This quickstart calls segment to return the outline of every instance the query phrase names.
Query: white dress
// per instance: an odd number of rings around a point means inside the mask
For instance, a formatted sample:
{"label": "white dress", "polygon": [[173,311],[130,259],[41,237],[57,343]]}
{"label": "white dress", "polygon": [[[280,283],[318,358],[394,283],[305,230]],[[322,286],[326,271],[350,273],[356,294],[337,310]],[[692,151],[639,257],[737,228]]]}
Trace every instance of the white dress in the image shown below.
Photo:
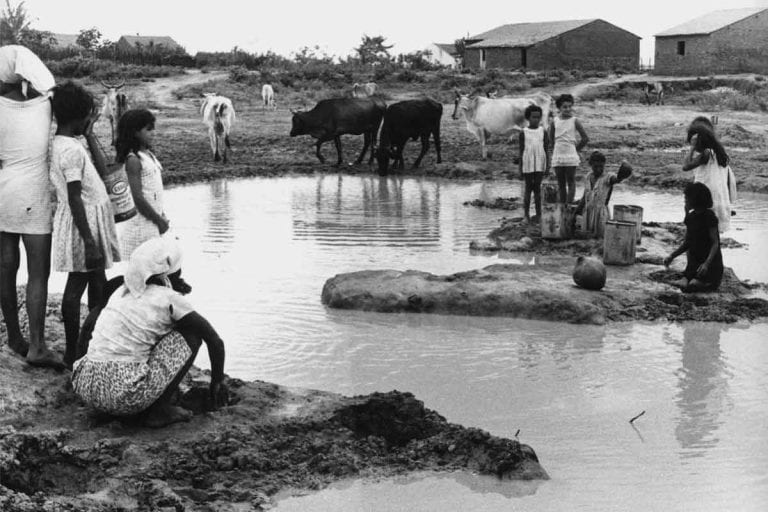
{"label": "white dress", "polygon": [[15,101],[0,96],[0,232],[27,234],[50,234],[52,230],[53,207],[52,200],[53,191],[49,178],[48,153],[51,130],[51,105],[47,96],[40,96],[26,101]]}
{"label": "white dress", "polygon": [[[132,252],[145,241],[160,236],[159,230],[156,224],[140,213],[127,220],[118,224],[118,234],[122,259],[128,261]],[[141,172],[142,194],[149,204],[160,215],[164,213],[163,200],[162,166],[150,151],[139,151],[137,155],[140,160],[142,168]]]}
{"label": "white dress", "polygon": [[708,162],[694,169],[694,182],[698,182],[702,183],[708,187],[712,195],[713,205],[712,209],[718,220],[718,227],[721,234],[730,228],[731,207],[728,182],[729,168],[719,166],[714,151],[708,150],[710,154]]}
{"label": "white dress", "polygon": [[115,226],[112,206],[104,184],[97,172],[84,146],[73,137],[57,136],[53,140],[50,179],[55,189],[58,200],[53,221],[52,261],[54,270],[64,272],[83,272],[97,269],[87,269],[85,265],[85,246],[81,235],[74,221],[68,201],[68,182],[81,181],[81,196],[90,231],[104,258],[104,269],[110,268],[113,262],[120,261],[120,253]]}
{"label": "white dress", "polygon": [[551,167],[577,167],[580,163],[580,157],[576,149],[577,132],[575,126],[576,118],[560,119],[560,117],[554,117],[554,127],[555,133],[554,146]]}
{"label": "white dress", "polygon": [[524,148],[522,158],[522,173],[525,174],[536,172],[545,172],[546,168],[546,153],[544,144],[545,130],[540,125],[537,129],[523,128],[524,138]]}

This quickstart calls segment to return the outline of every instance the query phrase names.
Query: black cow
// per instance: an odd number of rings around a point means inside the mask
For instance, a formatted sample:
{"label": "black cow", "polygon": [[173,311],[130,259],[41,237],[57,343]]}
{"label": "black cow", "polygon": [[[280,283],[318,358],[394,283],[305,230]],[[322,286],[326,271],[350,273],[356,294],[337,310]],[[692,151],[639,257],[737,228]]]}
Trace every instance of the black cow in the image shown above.
{"label": "black cow", "polygon": [[394,160],[393,169],[404,168],[403,153],[406,142],[410,139],[415,140],[421,137],[421,151],[414,163],[414,168],[418,167],[422,159],[428,150],[430,133],[434,136],[435,145],[437,156],[437,162],[441,164],[440,124],[443,110],[443,105],[431,99],[419,99],[399,102],[391,105],[386,110],[380,136],[379,148],[377,154],[379,175],[387,175],[390,158]]}
{"label": "black cow", "polygon": [[345,134],[364,135],[364,145],[361,153],[356,162],[361,163],[370,144],[371,147],[369,166],[373,161],[377,133],[387,105],[379,98],[335,98],[320,101],[312,110],[305,112],[295,112],[292,119],[292,128],[289,136],[310,135],[317,139],[316,146],[316,154],[321,163],[326,162],[320,151],[322,144],[327,141],[334,140],[338,156],[337,167],[343,163],[340,135]]}

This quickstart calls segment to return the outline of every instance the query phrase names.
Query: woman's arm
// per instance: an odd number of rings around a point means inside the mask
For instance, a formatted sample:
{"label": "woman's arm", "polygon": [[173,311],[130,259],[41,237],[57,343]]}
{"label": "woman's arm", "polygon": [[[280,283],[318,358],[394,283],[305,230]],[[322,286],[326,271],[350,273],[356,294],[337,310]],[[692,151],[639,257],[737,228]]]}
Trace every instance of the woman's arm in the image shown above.
{"label": "woman's arm", "polygon": [[126,172],[132,195],[135,205],[139,213],[158,226],[160,234],[165,233],[169,227],[168,221],[156,211],[152,207],[143,195],[143,190],[141,178],[141,173],[142,167],[139,158],[133,155],[129,155],[126,161]]}
{"label": "woman's arm", "polygon": [[93,132],[93,127],[100,114],[96,109],[89,119],[83,134],[85,138],[91,154],[94,166],[100,176],[104,177],[107,170],[106,157],[98,138]]}
{"label": "woman's arm", "polygon": [[176,329],[182,331],[189,331],[194,333],[198,336],[206,343],[208,351],[211,367],[211,397],[215,403],[223,380],[223,373],[225,357],[225,353],[224,344],[218,334],[208,321],[203,316],[193,310],[176,322]]}
{"label": "woman's arm", "polygon": [[709,152],[707,151],[697,154],[696,153],[695,147],[692,147],[685,160],[682,169],[684,171],[689,171],[694,169],[700,166],[708,163],[709,159]]}
{"label": "woman's arm", "polygon": [[580,151],[589,143],[589,138],[586,133],[582,125],[577,118],[575,121],[575,127],[580,136],[580,141],[576,147],[576,151]]}
{"label": "woman's arm", "polygon": [[80,181],[67,182],[68,202],[72,215],[74,223],[84,243],[85,249],[85,264],[87,270],[94,270],[102,268],[104,263],[102,254],[94,239],[88,223],[81,195],[82,188]]}

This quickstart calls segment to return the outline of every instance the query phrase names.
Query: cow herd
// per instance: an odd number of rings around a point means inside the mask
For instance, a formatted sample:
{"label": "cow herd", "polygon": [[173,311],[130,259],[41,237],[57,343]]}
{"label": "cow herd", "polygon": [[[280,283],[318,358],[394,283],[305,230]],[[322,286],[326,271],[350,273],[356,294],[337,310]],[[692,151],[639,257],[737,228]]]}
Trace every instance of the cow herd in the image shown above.
{"label": "cow herd", "polygon": [[[370,148],[368,164],[377,161],[379,174],[386,175],[391,169],[404,169],[403,151],[408,140],[421,140],[421,150],[413,165],[417,168],[429,149],[431,136],[434,142],[437,158],[437,163],[441,163],[440,125],[444,106],[431,98],[405,100],[387,105],[374,82],[361,84],[356,83],[345,97],[321,100],[310,111],[292,111],[290,137],[309,135],[315,139],[315,153],[321,164],[326,161],[321,151],[322,143],[333,141],[336,148],[338,167],[343,163],[341,134],[363,135],[363,148],[355,163],[361,163]],[[527,106],[536,105],[542,109],[543,123],[548,124],[554,112],[554,101],[548,94],[540,92],[524,97],[499,97],[495,94],[487,96],[462,94],[455,90],[452,119],[459,120],[463,115],[467,130],[480,142],[482,159],[487,159],[487,140],[490,135],[514,138],[526,124],[524,113]],[[209,141],[214,161],[227,162],[230,148],[230,132],[235,120],[235,110],[231,100],[216,93],[204,93],[200,111],[203,122],[208,128]],[[106,88],[102,116],[111,122],[113,145],[117,120],[127,107],[125,95],[117,91],[124,85],[124,81],[118,84],[101,83]],[[647,83],[643,90],[647,103],[664,104],[664,88],[660,82]],[[262,108],[276,109],[274,88],[269,84],[264,84],[261,89]]]}

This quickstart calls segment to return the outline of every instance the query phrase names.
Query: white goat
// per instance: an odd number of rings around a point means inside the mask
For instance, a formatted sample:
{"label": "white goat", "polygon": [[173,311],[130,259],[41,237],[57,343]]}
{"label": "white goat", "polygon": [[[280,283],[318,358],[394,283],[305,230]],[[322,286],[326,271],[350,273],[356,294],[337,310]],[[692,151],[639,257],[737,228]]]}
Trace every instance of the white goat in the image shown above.
{"label": "white goat", "polygon": [[269,84],[263,84],[261,93],[263,102],[263,107],[270,107],[275,111],[276,107],[274,96],[274,92],[273,87]]}
{"label": "white goat", "polygon": [[228,149],[231,147],[229,137],[230,132],[235,119],[235,111],[230,99],[215,93],[203,93],[204,98],[200,110],[203,118],[203,122],[208,126],[210,145],[214,156],[214,161],[219,161],[223,159],[224,164],[228,162]]}
{"label": "white goat", "polygon": [[125,94],[117,92],[125,85],[125,80],[117,84],[108,84],[102,80],[101,85],[107,89],[104,94],[101,118],[109,120],[111,129],[111,139],[113,147],[116,142],[116,128],[119,120],[127,109],[127,98]]}

